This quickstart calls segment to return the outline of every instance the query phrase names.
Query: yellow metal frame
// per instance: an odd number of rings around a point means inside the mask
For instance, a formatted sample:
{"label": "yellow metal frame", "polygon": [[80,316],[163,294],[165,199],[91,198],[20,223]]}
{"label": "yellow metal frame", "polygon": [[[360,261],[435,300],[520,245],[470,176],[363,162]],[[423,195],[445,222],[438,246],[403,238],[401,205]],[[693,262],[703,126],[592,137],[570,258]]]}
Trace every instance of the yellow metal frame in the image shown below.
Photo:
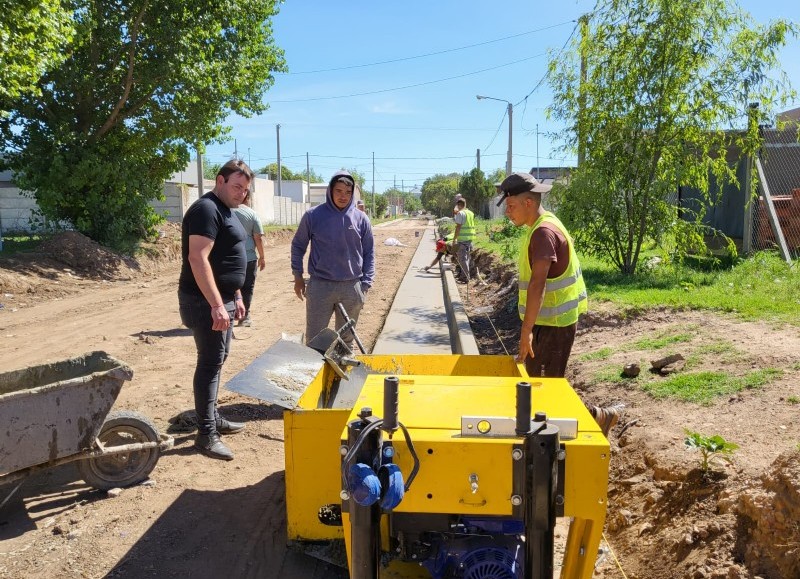
{"label": "yellow metal frame", "polygon": [[[565,579],[587,579],[591,577],[605,519],[610,445],[566,379],[529,379],[523,367],[506,356],[457,356],[400,355],[357,357],[377,374],[369,375],[352,409],[325,409],[334,374],[326,365],[301,398],[296,409],[285,413],[287,526],[290,541],[312,541],[344,538],[349,558],[350,527],[348,513],[343,513],[343,527],[331,527],[321,524],[316,516],[320,505],[341,503],[340,446],[347,438],[346,423],[356,418],[362,407],[371,407],[375,415],[382,413],[384,373],[400,377],[399,416],[409,431],[421,464],[419,475],[395,512],[463,514],[477,516],[511,516],[512,446],[521,442],[519,438],[477,438],[461,436],[461,416],[515,416],[516,383],[521,380],[532,382],[532,412],[543,411],[551,418],[575,418],[578,422],[578,438],[563,442],[566,452],[564,500],[564,515],[572,518],[561,575]],[[429,573],[418,565],[395,562],[381,571],[381,577],[427,578]],[[413,464],[403,436],[399,432],[392,438],[396,451],[395,461],[407,476]],[[469,484],[472,473],[478,476],[478,490],[474,494]],[[385,515],[383,539],[389,537]]]}

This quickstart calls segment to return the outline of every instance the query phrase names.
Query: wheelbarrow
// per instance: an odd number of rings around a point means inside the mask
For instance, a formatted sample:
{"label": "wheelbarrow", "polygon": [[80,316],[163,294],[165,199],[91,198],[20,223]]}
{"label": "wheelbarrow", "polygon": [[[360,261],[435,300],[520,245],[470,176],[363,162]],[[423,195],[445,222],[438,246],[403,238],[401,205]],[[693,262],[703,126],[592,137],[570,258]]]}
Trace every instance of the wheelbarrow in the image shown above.
{"label": "wheelbarrow", "polygon": [[17,483],[0,504],[1,509],[29,475],[41,470],[76,461],[81,476],[89,485],[102,490],[133,485],[146,480],[158,461],[161,452],[174,446],[174,437],[161,433],[148,417],[133,411],[117,411],[109,413],[125,381],[132,379],[133,373],[129,367],[101,350],[78,357],[0,374],[0,457],[0,487]]}

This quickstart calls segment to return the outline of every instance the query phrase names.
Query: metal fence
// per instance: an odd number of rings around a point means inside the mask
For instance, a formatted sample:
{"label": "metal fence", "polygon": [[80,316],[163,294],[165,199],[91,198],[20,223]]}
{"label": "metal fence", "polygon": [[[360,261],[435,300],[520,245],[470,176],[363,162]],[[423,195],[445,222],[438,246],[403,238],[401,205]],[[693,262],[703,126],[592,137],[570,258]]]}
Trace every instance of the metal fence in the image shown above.
{"label": "metal fence", "polygon": [[792,259],[800,259],[800,143],[798,143],[798,129],[796,125],[782,130],[772,129],[764,129],[764,144],[760,154],[756,157],[754,170],[758,178],[758,198],[750,207],[751,218],[745,221],[752,224],[750,239],[752,239],[751,251],[775,249],[788,261]]}

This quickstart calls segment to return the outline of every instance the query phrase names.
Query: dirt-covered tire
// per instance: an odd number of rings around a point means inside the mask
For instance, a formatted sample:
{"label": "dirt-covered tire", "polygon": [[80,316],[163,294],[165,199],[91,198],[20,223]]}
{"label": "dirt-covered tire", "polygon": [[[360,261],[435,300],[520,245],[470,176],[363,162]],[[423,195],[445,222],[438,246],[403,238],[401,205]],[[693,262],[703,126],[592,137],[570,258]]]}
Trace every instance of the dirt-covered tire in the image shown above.
{"label": "dirt-covered tire", "polygon": [[[82,479],[97,489],[105,490],[133,485],[146,480],[159,459],[160,451],[157,447],[130,453],[111,454],[103,457],[82,460],[77,463]],[[159,441],[158,429],[148,417],[133,411],[118,411],[109,413],[102,427],[98,439],[107,448],[124,445]]]}

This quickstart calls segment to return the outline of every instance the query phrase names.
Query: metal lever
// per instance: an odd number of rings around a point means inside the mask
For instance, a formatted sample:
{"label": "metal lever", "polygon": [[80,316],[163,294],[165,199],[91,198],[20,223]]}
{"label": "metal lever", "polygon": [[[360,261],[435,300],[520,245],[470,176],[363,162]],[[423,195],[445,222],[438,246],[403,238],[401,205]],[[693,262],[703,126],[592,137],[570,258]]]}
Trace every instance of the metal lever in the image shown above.
{"label": "metal lever", "polygon": [[355,341],[358,347],[362,354],[366,354],[366,351],[355,330],[355,321],[351,320],[342,304],[337,302],[336,307],[342,316],[345,321],[345,327],[349,328],[353,335]]}

